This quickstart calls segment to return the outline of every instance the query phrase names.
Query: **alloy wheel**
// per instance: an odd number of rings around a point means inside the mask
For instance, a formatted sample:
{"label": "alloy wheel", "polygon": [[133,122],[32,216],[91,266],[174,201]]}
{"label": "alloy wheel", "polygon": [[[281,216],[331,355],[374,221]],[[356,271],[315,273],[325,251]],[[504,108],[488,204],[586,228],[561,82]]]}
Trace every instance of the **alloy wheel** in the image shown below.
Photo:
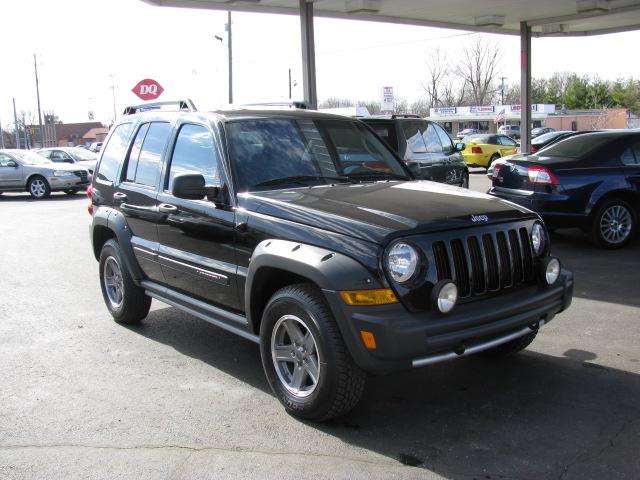
{"label": "alloy wheel", "polygon": [[628,209],[622,205],[612,205],[603,212],[600,221],[600,232],[603,239],[612,244],[619,244],[625,241],[631,232],[632,224],[632,216]]}
{"label": "alloy wheel", "polygon": [[120,267],[115,257],[109,256],[106,260],[104,265],[103,274],[104,285],[109,302],[112,308],[116,309],[120,307],[124,299],[124,284]]}
{"label": "alloy wheel", "polygon": [[44,180],[37,178],[31,181],[30,188],[30,192],[34,197],[38,198],[42,198],[46,193],[46,186]]}
{"label": "alloy wheel", "polygon": [[313,335],[300,318],[294,315],[283,315],[276,323],[273,329],[271,339],[271,351],[273,363],[278,377],[283,386],[293,395],[301,398],[309,396],[316,389],[321,372],[319,352]]}

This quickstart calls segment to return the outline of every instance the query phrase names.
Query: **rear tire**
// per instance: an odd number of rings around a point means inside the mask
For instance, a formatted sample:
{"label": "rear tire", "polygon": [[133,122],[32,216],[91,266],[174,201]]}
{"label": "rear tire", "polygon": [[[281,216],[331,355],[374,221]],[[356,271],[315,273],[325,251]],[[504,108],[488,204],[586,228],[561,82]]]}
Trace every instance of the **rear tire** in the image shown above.
{"label": "rear tire", "polygon": [[49,197],[51,192],[50,187],[46,179],[42,176],[36,175],[31,178],[28,183],[27,189],[31,196],[35,199],[43,199]]}
{"label": "rear tire", "polygon": [[107,308],[116,322],[123,324],[136,324],[146,317],[150,308],[151,298],[145,294],[144,289],[136,286],[122,258],[121,250],[116,240],[112,239],[106,242],[101,251],[99,263],[99,273],[102,293]]}
{"label": "rear tire", "polygon": [[483,357],[494,359],[501,359],[510,357],[527,348],[537,336],[537,330],[531,333],[515,339],[503,344],[480,353]]}
{"label": "rear tire", "polygon": [[601,248],[614,249],[624,247],[633,237],[637,228],[637,213],[633,207],[627,201],[617,198],[613,198],[606,201],[598,207],[593,217],[590,234],[592,242]]}
{"label": "rear tire", "polygon": [[316,421],[328,420],[346,413],[356,405],[363,392],[366,375],[354,362],[345,344],[336,322],[319,289],[314,284],[298,284],[282,288],[273,295],[265,308],[260,329],[260,347],[263,366],[268,381],[273,391],[288,413],[295,416]]}

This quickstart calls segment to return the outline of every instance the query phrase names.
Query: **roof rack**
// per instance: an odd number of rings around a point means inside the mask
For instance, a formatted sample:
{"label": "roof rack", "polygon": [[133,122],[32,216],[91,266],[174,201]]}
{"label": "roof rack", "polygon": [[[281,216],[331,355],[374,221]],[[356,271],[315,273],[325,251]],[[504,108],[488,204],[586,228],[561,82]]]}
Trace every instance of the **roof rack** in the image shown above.
{"label": "roof rack", "polygon": [[303,101],[291,101],[289,102],[284,101],[280,102],[263,102],[244,104],[238,105],[241,107],[265,107],[274,108],[281,107],[300,109],[308,109],[307,104]]}
{"label": "roof rack", "polygon": [[129,115],[142,112],[154,110],[164,110],[163,106],[175,105],[177,111],[186,111],[193,112],[198,111],[191,99],[181,99],[181,100],[158,102],[150,102],[143,104],[131,106],[127,106],[122,115]]}

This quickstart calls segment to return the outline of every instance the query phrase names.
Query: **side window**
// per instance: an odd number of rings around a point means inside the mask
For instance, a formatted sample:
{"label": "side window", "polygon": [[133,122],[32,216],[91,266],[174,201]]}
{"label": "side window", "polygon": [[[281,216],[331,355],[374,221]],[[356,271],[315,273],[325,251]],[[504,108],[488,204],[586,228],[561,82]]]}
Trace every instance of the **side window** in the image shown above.
{"label": "side window", "polygon": [[515,146],[516,144],[516,142],[508,137],[504,136],[497,137],[499,145],[511,146]]}
{"label": "side window", "polygon": [[68,162],[73,163],[73,161],[70,156],[63,151],[57,150],[52,150],[49,158],[54,162]]}
{"label": "side window", "polygon": [[115,179],[121,161],[125,152],[132,126],[130,123],[124,123],[117,126],[111,136],[109,141],[103,151],[102,157],[98,169],[97,176],[99,180],[113,183]]}
{"label": "side window", "polygon": [[402,122],[402,130],[404,135],[407,142],[408,149],[413,153],[426,153],[427,149],[420,129],[420,124],[413,122]]}
{"label": "side window", "polygon": [[640,165],[640,142],[636,142],[635,144],[631,146],[624,150],[620,157],[622,163],[626,166],[633,166]]}
{"label": "side window", "polygon": [[423,133],[423,137],[426,147],[428,153],[443,153],[443,148],[442,144],[433,124],[428,124],[426,129]]}
{"label": "side window", "polygon": [[166,145],[171,126],[168,122],[152,122],[149,127],[146,134],[139,154],[135,176],[135,183],[152,187],[156,186],[161,164],[161,157]]}
{"label": "side window", "polygon": [[144,123],[146,124],[141,125],[136,136],[127,161],[127,169],[126,174],[124,178],[124,181],[135,182],[135,177],[140,153],[145,136],[149,127],[149,123]]}
{"label": "side window", "polygon": [[176,141],[171,160],[167,185],[168,190],[172,189],[175,176],[187,173],[202,174],[205,179],[205,184],[210,185],[219,184],[220,180],[218,162],[218,158],[212,135],[206,127],[200,125],[186,124],[180,128]]}
{"label": "side window", "polygon": [[448,154],[454,151],[454,149],[452,141],[448,134],[438,125],[432,124],[440,140],[442,147],[443,152]]}
{"label": "side window", "polygon": [[12,161],[13,159],[8,155],[0,153],[0,167],[7,167],[8,162]]}
{"label": "side window", "polygon": [[52,158],[51,157],[52,151],[48,150],[46,150],[44,151],[38,152],[39,155],[43,156],[48,159]]}

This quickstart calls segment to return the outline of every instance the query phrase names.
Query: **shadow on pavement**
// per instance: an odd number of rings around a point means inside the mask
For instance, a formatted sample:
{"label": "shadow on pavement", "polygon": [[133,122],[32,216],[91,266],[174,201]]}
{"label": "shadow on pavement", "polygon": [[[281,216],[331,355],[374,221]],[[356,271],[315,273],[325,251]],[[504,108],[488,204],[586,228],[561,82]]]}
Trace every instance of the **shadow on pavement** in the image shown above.
{"label": "shadow on pavement", "polygon": [[563,265],[573,272],[575,281],[574,296],[583,298],[640,307],[639,285],[640,275],[640,236],[636,237],[630,244],[620,250],[607,250],[598,248],[592,244],[586,234],[577,229],[557,230],[551,236],[551,242],[553,254],[559,257]]}
{"label": "shadow on pavement", "polygon": [[0,202],[15,202],[32,203],[63,201],[78,200],[80,199],[87,200],[86,192],[84,190],[80,190],[79,192],[73,195],[69,195],[63,192],[52,192],[48,198],[40,199],[35,199],[31,197],[29,193],[6,192],[0,195]]}
{"label": "shadow on pavement", "polygon": [[[560,358],[528,351],[504,362],[491,362],[479,356],[384,377],[369,377],[363,400],[348,416],[323,424],[308,423],[320,431],[337,437],[346,443],[452,479],[543,478],[640,478],[640,462],[636,447],[640,444],[640,379],[638,375],[598,365],[595,353],[579,350],[569,350]],[[132,328],[148,338],[171,346],[181,353],[200,360],[271,395],[262,371],[258,346],[171,308],[151,312],[143,326]]]}

